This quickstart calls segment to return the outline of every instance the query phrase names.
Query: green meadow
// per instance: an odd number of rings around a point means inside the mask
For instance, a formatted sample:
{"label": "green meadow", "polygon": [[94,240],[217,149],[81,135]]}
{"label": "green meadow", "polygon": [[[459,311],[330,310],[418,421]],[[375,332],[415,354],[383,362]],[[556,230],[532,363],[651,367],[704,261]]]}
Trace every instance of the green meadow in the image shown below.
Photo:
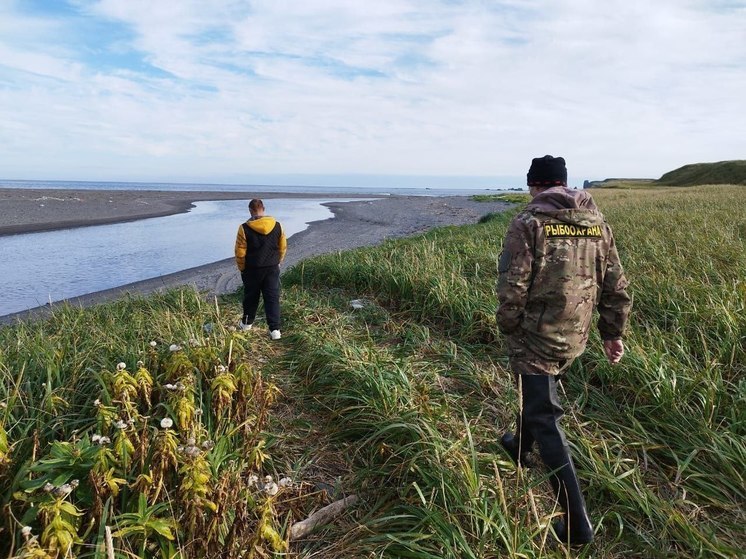
{"label": "green meadow", "polygon": [[[492,214],[475,225],[437,229],[423,235],[305,261],[283,275],[283,339],[272,343],[262,326],[246,333],[234,330],[241,310],[239,294],[208,301],[189,288],[85,309],[59,306],[50,319],[0,328],[0,555],[14,558],[113,557],[498,558],[743,557],[746,541],[746,212],[743,186],[593,190],[593,196],[613,227],[635,301],[625,357],[618,367],[606,364],[597,333],[561,383],[567,428],[597,539],[587,548],[569,550],[554,542],[548,528],[556,512],[545,470],[515,468],[496,442],[514,419],[517,403],[503,343],[494,323],[496,263],[505,229],[522,202],[505,214]],[[359,499],[332,521],[301,537],[291,539],[291,527],[325,505],[353,494]]]}

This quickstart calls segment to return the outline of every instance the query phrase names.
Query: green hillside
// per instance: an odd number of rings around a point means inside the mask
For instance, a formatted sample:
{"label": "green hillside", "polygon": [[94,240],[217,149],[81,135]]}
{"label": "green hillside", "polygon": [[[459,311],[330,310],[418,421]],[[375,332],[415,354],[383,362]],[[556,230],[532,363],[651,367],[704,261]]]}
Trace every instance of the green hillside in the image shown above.
{"label": "green hillside", "polygon": [[661,185],[672,186],[692,186],[706,184],[725,184],[746,185],[746,160],[734,160],[708,163],[689,164],[664,174],[657,182]]}

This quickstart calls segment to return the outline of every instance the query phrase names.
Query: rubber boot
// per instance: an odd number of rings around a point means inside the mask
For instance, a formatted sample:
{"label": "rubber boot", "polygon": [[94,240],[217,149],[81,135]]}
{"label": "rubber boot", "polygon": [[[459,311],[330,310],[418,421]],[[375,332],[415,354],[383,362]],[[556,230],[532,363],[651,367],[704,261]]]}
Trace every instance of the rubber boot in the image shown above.
{"label": "rubber boot", "polygon": [[550,481],[557,497],[559,505],[565,513],[564,518],[558,519],[553,526],[556,537],[562,542],[569,546],[584,545],[590,543],[593,539],[593,528],[587,513],[584,499],[579,484],[575,468],[568,448],[564,447],[563,457],[558,457],[557,463],[564,462],[563,466],[551,474]]}
{"label": "rubber boot", "polygon": [[505,433],[501,438],[500,443],[516,466],[523,467],[530,467],[533,465],[530,460],[529,455],[521,446],[521,441],[511,433]]}
{"label": "rubber boot", "polygon": [[538,444],[541,457],[550,472],[550,481],[557,497],[558,503],[564,512],[564,518],[554,524],[555,533],[560,540],[569,545],[581,545],[589,543],[593,538],[593,529],[587,514],[584,500],[564,433],[558,422],[564,414],[557,396],[556,388],[557,378],[547,375],[522,375],[523,414],[524,422]]}

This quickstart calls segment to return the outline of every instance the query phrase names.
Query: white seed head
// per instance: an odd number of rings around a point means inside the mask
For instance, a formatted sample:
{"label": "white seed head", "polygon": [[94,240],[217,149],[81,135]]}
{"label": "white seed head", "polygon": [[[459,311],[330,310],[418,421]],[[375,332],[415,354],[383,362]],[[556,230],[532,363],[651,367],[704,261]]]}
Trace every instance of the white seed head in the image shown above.
{"label": "white seed head", "polygon": [[200,345],[198,340],[195,338],[190,338],[189,343],[189,345],[195,347]]}
{"label": "white seed head", "polygon": [[279,490],[279,488],[277,484],[273,482],[270,483],[265,485],[263,489],[265,493],[271,496],[273,496],[277,494]]}
{"label": "white seed head", "polygon": [[122,370],[126,369],[126,363],[122,362],[119,362],[116,367],[118,371],[122,371]]}
{"label": "white seed head", "polygon": [[266,475],[264,478],[264,482],[265,484],[269,484],[273,482],[273,477],[270,475]]}
{"label": "white seed head", "polygon": [[282,487],[288,487],[292,485],[292,479],[288,477],[284,477],[279,480],[279,486]]}
{"label": "white seed head", "polygon": [[100,407],[102,404],[100,399],[96,399],[94,402],[94,406],[96,407]]}
{"label": "white seed head", "polygon": [[258,483],[258,476],[254,474],[253,474],[248,477],[247,483],[249,487],[253,487],[257,485]]}
{"label": "white seed head", "polygon": [[152,348],[155,348],[157,346],[157,342],[153,340],[154,341],[150,341],[149,344]]}
{"label": "white seed head", "polygon": [[160,425],[162,429],[168,429],[172,427],[173,425],[173,420],[170,418],[166,417],[161,420]]}
{"label": "white seed head", "polygon": [[55,488],[54,485],[49,482],[46,482],[42,488],[44,492],[48,493],[52,492]]}
{"label": "white seed head", "polygon": [[118,420],[114,425],[119,429],[126,429],[127,425],[127,423],[126,422],[122,420]]}
{"label": "white seed head", "polygon": [[72,492],[74,488],[71,483],[67,483],[53,489],[52,493],[55,497],[62,498],[68,495]]}
{"label": "white seed head", "polygon": [[174,384],[168,383],[164,385],[164,387],[165,389],[170,391],[172,390],[176,390],[176,386]]}
{"label": "white seed head", "polygon": [[95,435],[92,435],[91,440],[92,443],[99,443],[101,438],[102,438],[101,435],[97,434],[93,434]]}
{"label": "white seed head", "polygon": [[98,442],[98,444],[102,446],[107,444],[111,443],[111,439],[107,436],[102,436]]}
{"label": "white seed head", "polygon": [[202,442],[201,446],[203,449],[208,451],[212,449],[215,445],[213,441],[209,440],[206,440]]}
{"label": "white seed head", "polygon": [[171,344],[169,347],[169,351],[171,352],[175,352],[180,350],[182,349],[180,345],[176,344]]}
{"label": "white seed head", "polygon": [[31,534],[32,533],[32,529],[31,526],[24,526],[21,531],[21,535],[22,534],[24,538],[28,538]]}
{"label": "white seed head", "polygon": [[144,368],[144,362],[142,360],[138,360],[137,363],[137,367],[140,368]]}
{"label": "white seed head", "polygon": [[194,446],[196,443],[196,439],[193,437],[189,437],[187,440],[187,445],[190,446]]}
{"label": "white seed head", "polygon": [[224,365],[219,365],[216,367],[216,371],[219,373],[225,373],[227,369],[226,368]]}

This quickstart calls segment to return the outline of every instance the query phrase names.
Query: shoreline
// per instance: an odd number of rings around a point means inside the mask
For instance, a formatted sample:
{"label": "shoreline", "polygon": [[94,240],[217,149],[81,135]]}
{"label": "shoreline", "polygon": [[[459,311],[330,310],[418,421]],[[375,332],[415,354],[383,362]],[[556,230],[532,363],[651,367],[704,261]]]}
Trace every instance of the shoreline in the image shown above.
{"label": "shoreline", "polygon": [[[281,267],[283,272],[309,257],[379,244],[385,240],[416,235],[438,227],[477,223],[483,215],[506,210],[511,204],[501,202],[476,202],[469,196],[446,196],[442,197],[390,195],[386,197],[360,196],[360,201],[328,202],[323,204],[332,211],[333,217],[309,223],[306,229],[289,237],[287,256]],[[262,198],[266,200],[288,197],[318,199],[319,195],[264,193],[222,193],[148,191],[159,193],[149,197],[148,209],[152,214],[143,215],[141,191],[116,191],[120,196],[110,203],[107,195],[112,191],[89,191],[101,193],[91,202],[90,197],[70,203],[55,199],[56,211],[52,215],[57,220],[45,222],[41,212],[35,212],[28,200],[22,202],[31,213],[26,215],[26,225],[15,224],[18,233],[34,231],[61,229],[59,224],[73,222],[81,226],[100,224],[97,208],[114,204],[118,214],[106,216],[110,223],[155,217],[151,212],[163,212],[167,215],[187,211],[194,201]],[[222,260],[177,272],[108,289],[6,315],[0,316],[0,325],[12,324],[17,321],[48,316],[57,305],[66,304],[85,307],[114,300],[128,294],[143,295],[189,284],[206,296],[216,296],[236,291],[242,284],[233,257]],[[7,234],[8,225],[0,223],[0,235]],[[335,195],[328,198],[351,199],[349,195]],[[4,196],[9,189],[0,189],[0,204]],[[82,191],[67,191],[74,199]],[[271,216],[271,201],[267,204],[267,213]],[[74,218],[69,220],[71,212],[66,210],[73,207]],[[38,200],[32,200],[31,204],[45,203]]]}
{"label": "shoreline", "polygon": [[3,210],[0,216],[0,236],[12,235],[125,222],[184,213],[193,208],[195,202],[206,201],[290,198],[297,199],[341,199],[370,198],[374,196],[366,195],[288,193],[245,191],[188,191],[140,190],[29,189],[0,187],[0,206]]}

